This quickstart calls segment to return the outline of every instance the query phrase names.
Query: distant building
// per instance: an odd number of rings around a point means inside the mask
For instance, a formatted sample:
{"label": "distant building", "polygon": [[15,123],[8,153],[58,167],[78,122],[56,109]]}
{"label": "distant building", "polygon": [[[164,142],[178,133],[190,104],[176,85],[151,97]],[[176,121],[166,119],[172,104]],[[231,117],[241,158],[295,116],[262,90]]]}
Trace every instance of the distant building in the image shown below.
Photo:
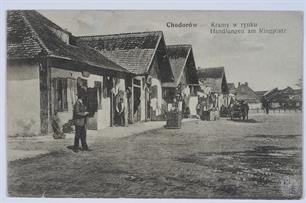
{"label": "distant building", "polygon": [[234,83],[228,83],[227,86],[228,84],[229,93],[231,94],[235,94],[236,92],[236,88]]}
{"label": "distant building", "polygon": [[282,108],[286,109],[293,108],[301,108],[302,106],[302,89],[294,89],[290,87],[283,88],[285,89],[280,90],[277,88],[275,88],[265,93],[263,97],[265,100],[269,102],[271,107],[274,108]]}
{"label": "distant building", "polygon": [[249,87],[247,82],[246,82],[243,84],[242,85],[239,81],[236,91],[236,99],[239,100],[243,100],[248,102],[250,110],[251,109],[260,109],[262,106],[262,104],[259,97],[258,96],[255,91],[254,91]]}
{"label": "distant building", "polygon": [[261,102],[264,95],[267,91],[255,91],[255,92],[260,100]]}
{"label": "distant building", "polygon": [[234,83],[228,83],[229,95],[229,103],[235,102],[234,101],[236,97],[236,92],[237,90]]}

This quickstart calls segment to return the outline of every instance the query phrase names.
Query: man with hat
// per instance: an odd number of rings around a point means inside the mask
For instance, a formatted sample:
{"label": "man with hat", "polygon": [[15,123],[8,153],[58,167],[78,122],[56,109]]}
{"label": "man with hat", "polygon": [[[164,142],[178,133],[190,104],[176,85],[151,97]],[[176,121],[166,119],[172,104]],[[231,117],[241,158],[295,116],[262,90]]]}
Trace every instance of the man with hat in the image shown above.
{"label": "man with hat", "polygon": [[79,93],[78,98],[74,106],[73,113],[73,117],[75,128],[75,137],[73,150],[74,152],[78,152],[79,148],[79,140],[81,140],[82,148],[84,151],[88,151],[89,150],[87,145],[86,138],[86,133],[87,117],[89,113],[89,112],[86,111],[87,109],[84,103],[84,95],[80,94]]}

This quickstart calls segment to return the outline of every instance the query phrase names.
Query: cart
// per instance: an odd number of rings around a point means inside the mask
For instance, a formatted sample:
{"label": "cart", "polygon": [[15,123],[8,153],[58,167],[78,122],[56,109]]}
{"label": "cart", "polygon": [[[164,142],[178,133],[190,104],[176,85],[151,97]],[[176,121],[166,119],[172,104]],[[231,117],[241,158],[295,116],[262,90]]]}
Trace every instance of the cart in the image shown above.
{"label": "cart", "polygon": [[230,112],[230,116],[231,120],[235,120],[233,119],[238,118],[240,121],[242,118],[242,116],[241,105],[235,104],[231,107]]}

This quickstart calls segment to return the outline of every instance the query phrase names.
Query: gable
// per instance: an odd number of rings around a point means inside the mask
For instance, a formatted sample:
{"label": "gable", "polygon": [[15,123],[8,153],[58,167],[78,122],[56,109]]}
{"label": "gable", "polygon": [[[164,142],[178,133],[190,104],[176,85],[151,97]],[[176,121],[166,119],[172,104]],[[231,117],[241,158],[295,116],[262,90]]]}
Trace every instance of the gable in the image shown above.
{"label": "gable", "polygon": [[260,101],[257,95],[249,86],[241,84],[237,89],[237,93],[236,98],[239,100],[245,100],[249,102],[260,102]]}
{"label": "gable", "polygon": [[218,67],[216,68],[209,68],[201,69],[197,70],[198,78],[198,79],[202,84],[203,85],[211,88],[212,92],[228,94],[228,89],[225,74],[224,67]]}
{"label": "gable", "polygon": [[190,45],[186,45],[182,44],[184,45],[171,45],[167,46],[167,52],[171,66],[173,72],[176,85],[177,85],[182,82],[182,83],[187,84],[198,84],[198,80],[196,70],[195,62],[193,56],[192,50],[192,46]]}

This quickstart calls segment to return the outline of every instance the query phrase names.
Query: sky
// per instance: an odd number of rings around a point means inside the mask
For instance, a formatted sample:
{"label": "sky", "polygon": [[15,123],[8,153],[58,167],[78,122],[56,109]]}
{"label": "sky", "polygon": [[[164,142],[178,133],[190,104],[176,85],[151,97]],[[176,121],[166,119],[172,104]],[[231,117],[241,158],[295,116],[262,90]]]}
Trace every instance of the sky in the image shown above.
{"label": "sky", "polygon": [[[290,86],[297,89],[295,85],[302,76],[303,64],[303,12],[257,11],[142,11],[113,11],[57,10],[44,10],[38,11],[61,27],[66,29],[74,35],[95,35],[112,34],[130,32],[154,31],[159,30],[163,31],[165,41],[167,45],[176,44],[192,44],[196,66],[201,68],[214,67],[225,67],[227,82],[233,82],[237,85],[238,82],[247,82],[252,89],[256,91],[272,89],[276,87],[281,89]],[[240,28],[241,23],[254,23],[251,26],[257,23],[257,33],[248,34],[246,29],[244,34],[210,34],[212,25],[229,24],[231,30],[233,23],[237,24],[236,28]],[[272,29],[287,29],[284,33],[271,34],[263,33],[258,33],[259,28]],[[196,27],[167,27],[168,22],[179,24],[179,22],[196,24]],[[224,27],[219,27],[215,29],[224,29]]]}

